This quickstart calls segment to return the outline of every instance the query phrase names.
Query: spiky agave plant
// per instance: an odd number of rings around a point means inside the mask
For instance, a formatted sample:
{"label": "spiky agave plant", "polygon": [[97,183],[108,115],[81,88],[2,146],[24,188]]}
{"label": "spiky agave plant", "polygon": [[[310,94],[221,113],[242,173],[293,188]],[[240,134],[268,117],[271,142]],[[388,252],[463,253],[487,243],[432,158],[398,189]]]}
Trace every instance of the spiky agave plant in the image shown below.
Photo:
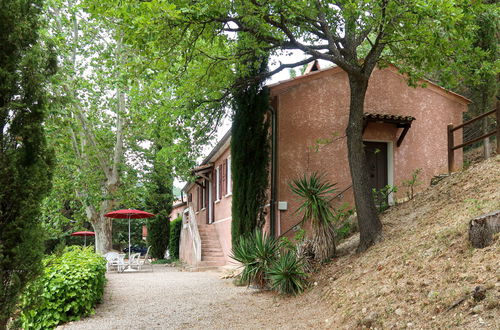
{"label": "spiky agave plant", "polygon": [[300,259],[299,259],[294,251],[286,251],[280,255],[278,259],[271,264],[267,272],[267,277],[270,283],[271,288],[276,290],[282,294],[289,294],[296,295],[301,293],[305,290],[307,276],[304,270],[304,265]]}
{"label": "spiky agave plant", "polygon": [[332,184],[325,180],[323,180],[323,176],[315,172],[309,176],[305,175],[301,178],[293,180],[289,186],[293,193],[300,198],[301,204],[295,213],[302,213],[302,222],[311,221],[313,229],[313,235],[312,239],[314,252],[316,260],[323,261],[332,257],[335,253],[335,230],[333,222],[334,215],[328,199],[330,195],[336,192],[336,184]]}
{"label": "spiky agave plant", "polygon": [[265,288],[267,283],[266,280],[266,272],[272,262],[276,259],[279,248],[279,241],[276,239],[265,234],[260,230],[256,230],[248,236],[241,236],[237,243],[233,247],[231,257],[242,264],[243,270],[241,274],[241,282],[247,284],[247,285],[254,284],[260,288]]}

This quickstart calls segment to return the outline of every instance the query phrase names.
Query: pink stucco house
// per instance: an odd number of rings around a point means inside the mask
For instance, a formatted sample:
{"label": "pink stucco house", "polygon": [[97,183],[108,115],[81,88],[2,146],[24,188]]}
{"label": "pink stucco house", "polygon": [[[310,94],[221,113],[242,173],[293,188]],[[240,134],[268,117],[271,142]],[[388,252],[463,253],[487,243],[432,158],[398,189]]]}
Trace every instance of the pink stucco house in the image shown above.
{"label": "pink stucco house", "polygon": [[[315,64],[310,66],[303,76],[270,85],[273,127],[271,176],[266,230],[276,237],[285,234],[291,236],[300,216],[294,213],[299,204],[288,186],[292,179],[314,172],[324,173],[327,180],[336,184],[341,193],[335,201],[339,203],[347,202],[353,204],[350,173],[347,158],[347,148],[344,136],[348,119],[349,89],[347,74],[337,67],[322,70]],[[376,69],[371,77],[365,103],[365,124],[363,137],[366,147],[373,187],[380,188],[388,184],[401,187],[403,180],[408,180],[415,169],[422,169],[419,178],[424,184],[419,189],[424,189],[435,175],[447,172],[447,124],[459,125],[470,101],[427,80],[426,87],[413,88],[408,86],[404,78],[393,65],[383,69]],[[194,172],[199,179],[183,188],[188,197],[181,237],[181,259],[194,266],[218,266],[230,263],[231,237],[231,205],[230,136],[228,132]],[[458,166],[462,161],[462,155],[458,152],[455,159]],[[400,189],[400,195],[390,199],[404,197],[404,189]],[[329,141],[318,145],[318,140]],[[456,140],[461,141],[457,133]]]}

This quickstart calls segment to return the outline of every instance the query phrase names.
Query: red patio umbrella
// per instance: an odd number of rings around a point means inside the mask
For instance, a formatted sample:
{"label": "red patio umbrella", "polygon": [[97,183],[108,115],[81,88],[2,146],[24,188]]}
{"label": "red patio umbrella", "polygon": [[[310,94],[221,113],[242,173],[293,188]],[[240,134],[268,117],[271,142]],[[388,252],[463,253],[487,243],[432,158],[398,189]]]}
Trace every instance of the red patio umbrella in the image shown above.
{"label": "red patio umbrella", "polygon": [[132,209],[124,209],[120,210],[114,211],[109,212],[103,216],[118,219],[128,219],[128,225],[129,247],[129,261],[130,259],[131,253],[131,249],[130,226],[130,219],[138,219],[147,218],[155,216],[155,215],[144,211]]}
{"label": "red patio umbrella", "polygon": [[95,233],[90,231],[77,231],[79,232],[74,232],[69,235],[74,236],[84,236],[84,246],[86,246],[86,237],[89,236],[95,236]]}

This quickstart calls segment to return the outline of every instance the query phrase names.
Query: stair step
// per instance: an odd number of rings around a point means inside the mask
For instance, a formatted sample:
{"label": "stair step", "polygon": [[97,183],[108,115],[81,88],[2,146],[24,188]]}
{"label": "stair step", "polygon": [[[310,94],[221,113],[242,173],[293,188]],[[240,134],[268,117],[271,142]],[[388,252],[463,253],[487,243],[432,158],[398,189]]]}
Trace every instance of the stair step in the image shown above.
{"label": "stair step", "polygon": [[222,252],[222,249],[219,247],[213,248],[215,247],[211,247],[203,249],[203,252]]}
{"label": "stair step", "polygon": [[217,237],[214,235],[202,235],[201,233],[200,238],[203,239],[212,239],[217,240]]}
{"label": "stair step", "polygon": [[203,244],[201,245],[202,251],[210,249],[213,251],[213,250],[220,251],[222,250],[219,245],[209,245]]}
{"label": "stair step", "polygon": [[203,258],[203,255],[201,261],[224,261],[225,263],[225,259],[224,257],[216,256],[204,256]]}
{"label": "stair step", "polygon": [[225,260],[211,260],[203,261],[203,260],[199,262],[197,266],[200,267],[208,267],[223,266],[227,263],[226,262]]}
{"label": "stair step", "polygon": [[215,232],[215,228],[212,226],[208,226],[210,227],[200,227],[198,228],[199,232],[205,231],[208,232]]}
{"label": "stair step", "polygon": [[219,245],[219,243],[220,245],[219,240],[213,239],[208,240],[206,239],[207,240],[203,240],[201,241],[202,245],[204,243],[215,244]]}
{"label": "stair step", "polygon": [[202,252],[201,256],[203,257],[201,258],[208,257],[223,257],[224,255],[221,250],[221,252]]}
{"label": "stair step", "polygon": [[217,239],[212,238],[208,238],[204,239],[202,237],[202,242],[218,243],[219,243],[219,240]]}

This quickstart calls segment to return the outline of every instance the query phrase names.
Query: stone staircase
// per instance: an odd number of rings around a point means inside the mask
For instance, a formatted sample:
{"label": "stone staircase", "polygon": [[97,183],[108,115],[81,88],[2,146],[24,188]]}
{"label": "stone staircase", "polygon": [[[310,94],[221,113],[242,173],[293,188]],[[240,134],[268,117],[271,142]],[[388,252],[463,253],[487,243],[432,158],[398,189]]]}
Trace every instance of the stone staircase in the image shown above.
{"label": "stone staircase", "polygon": [[199,232],[201,240],[201,262],[197,265],[199,269],[200,268],[207,269],[208,267],[213,268],[217,268],[226,265],[226,261],[219,241],[217,235],[214,225],[203,225],[198,227]]}

